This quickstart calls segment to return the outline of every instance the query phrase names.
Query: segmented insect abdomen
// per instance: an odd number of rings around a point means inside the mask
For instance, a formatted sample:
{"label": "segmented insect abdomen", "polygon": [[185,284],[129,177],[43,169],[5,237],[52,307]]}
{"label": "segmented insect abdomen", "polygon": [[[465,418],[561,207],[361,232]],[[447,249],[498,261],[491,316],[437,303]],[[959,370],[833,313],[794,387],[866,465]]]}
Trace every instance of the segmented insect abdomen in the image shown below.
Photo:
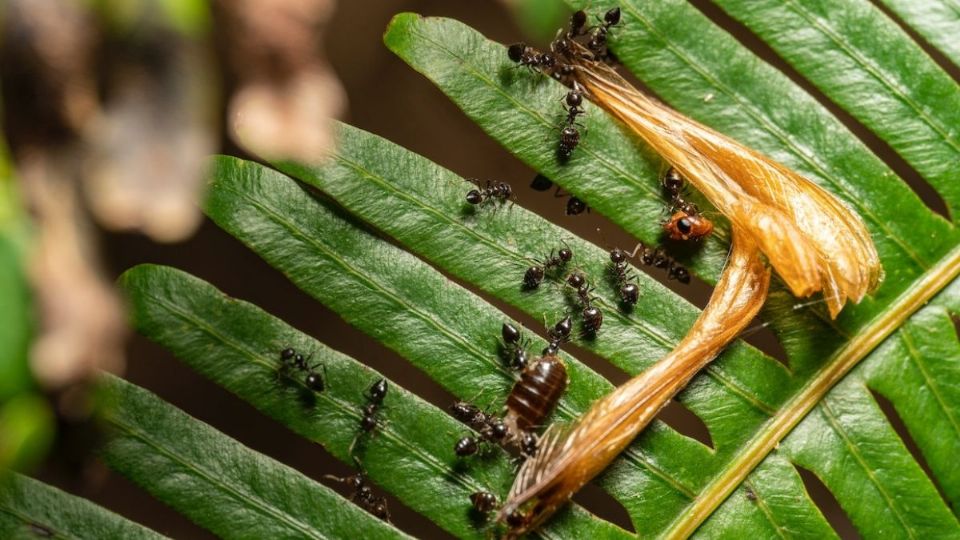
{"label": "segmented insect abdomen", "polygon": [[568,382],[565,364],[557,356],[545,356],[536,360],[521,373],[521,378],[514,386],[506,402],[507,413],[504,420],[516,436],[519,431],[529,431],[540,426],[545,418],[552,412],[566,388]]}

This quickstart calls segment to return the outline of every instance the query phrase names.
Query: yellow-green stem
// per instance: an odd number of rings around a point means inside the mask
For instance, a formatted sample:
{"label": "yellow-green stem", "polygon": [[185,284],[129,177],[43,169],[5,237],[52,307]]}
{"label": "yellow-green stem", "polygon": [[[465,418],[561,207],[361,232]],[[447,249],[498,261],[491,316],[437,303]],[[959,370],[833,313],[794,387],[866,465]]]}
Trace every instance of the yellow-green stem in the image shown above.
{"label": "yellow-green stem", "polygon": [[674,521],[664,534],[663,538],[678,539],[689,537],[766,456],[819,402],[830,389],[838,382],[859,362],[896,330],[911,316],[960,274],[960,247],[953,250],[938,264],[926,272],[921,278],[905,291],[882,313],[865,326],[828,360],[823,368],[809,381],[798,395],[784,406],[746,445],[742,453],[726,467],[726,472],[707,485],[695,499],[687,510]]}

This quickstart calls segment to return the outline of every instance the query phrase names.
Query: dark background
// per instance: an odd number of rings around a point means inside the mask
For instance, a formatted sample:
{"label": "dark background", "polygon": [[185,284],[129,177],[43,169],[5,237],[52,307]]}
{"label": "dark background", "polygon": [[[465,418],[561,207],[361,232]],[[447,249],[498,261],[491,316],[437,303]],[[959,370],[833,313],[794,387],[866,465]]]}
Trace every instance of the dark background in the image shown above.
{"label": "dark background", "polygon": [[[595,214],[568,217],[563,215],[564,200],[526,188],[534,173],[473,125],[440,91],[387,50],[382,43],[382,34],[392,15],[404,11],[457,18],[495,40],[508,43],[524,38],[505,5],[495,1],[395,0],[341,0],[326,32],[327,55],[350,97],[345,121],[391,140],[466,177],[504,180],[514,185],[520,204],[602,245],[630,245],[629,237]],[[233,296],[253,302],[319,340],[370,365],[442,408],[452,401],[451,396],[396,355],[366,337],[300,291],[240,243],[207,221],[192,239],[178,244],[157,244],[139,235],[100,232],[105,262],[111,279],[140,262],[171,265],[201,277]],[[319,481],[324,474],[349,475],[349,469],[329,456],[320,446],[306,441],[179,363],[169,352],[135,334],[129,340],[127,378],[254,449],[291,466]],[[97,461],[89,454],[94,435],[89,425],[62,422],[56,447],[35,477],[87,498],[176,539],[213,537]],[[759,41],[707,2],[695,2],[702,10],[824,102],[941,214],[944,206],[928,186],[882,142],[872,136],[801,80]],[[836,502],[812,474],[800,471],[812,496],[844,538],[857,535]],[[583,505],[626,528],[631,527],[623,508],[597,488],[589,488],[576,499]],[[394,523],[417,537],[450,537],[433,524],[389,499]],[[698,418],[675,403],[659,416],[680,431],[707,443],[709,435]],[[622,372],[578,349],[572,352],[617,384],[627,378]],[[684,288],[672,282],[668,286],[702,307],[711,289],[700,282]],[[748,340],[772,355],[783,357],[770,333],[757,332]],[[499,308],[536,329],[536,322],[497,302]],[[908,444],[912,444],[895,415],[887,413]],[[933,52],[933,56],[956,77],[956,69]],[[226,141],[226,153],[240,153]]]}

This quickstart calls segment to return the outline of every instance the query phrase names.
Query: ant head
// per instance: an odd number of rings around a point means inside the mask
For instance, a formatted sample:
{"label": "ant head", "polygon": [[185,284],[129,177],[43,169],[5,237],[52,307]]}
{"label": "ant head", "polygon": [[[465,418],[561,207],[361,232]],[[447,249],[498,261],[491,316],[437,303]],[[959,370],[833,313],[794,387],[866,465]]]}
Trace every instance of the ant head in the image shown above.
{"label": "ant head", "polygon": [[587,13],[583,10],[578,10],[571,15],[570,22],[571,29],[580,29],[586,24],[587,20]]}
{"label": "ant head", "polygon": [[606,12],[603,19],[606,26],[613,26],[617,25],[620,21],[621,17],[621,11],[619,7],[614,7]]}
{"label": "ant head", "polygon": [[527,47],[525,43],[521,42],[516,43],[512,44],[508,47],[508,56],[511,61],[516,62],[520,62]]}
{"label": "ant head", "polygon": [[504,342],[510,344],[515,344],[519,342],[521,337],[521,331],[515,326],[508,322],[502,324],[501,334]]}

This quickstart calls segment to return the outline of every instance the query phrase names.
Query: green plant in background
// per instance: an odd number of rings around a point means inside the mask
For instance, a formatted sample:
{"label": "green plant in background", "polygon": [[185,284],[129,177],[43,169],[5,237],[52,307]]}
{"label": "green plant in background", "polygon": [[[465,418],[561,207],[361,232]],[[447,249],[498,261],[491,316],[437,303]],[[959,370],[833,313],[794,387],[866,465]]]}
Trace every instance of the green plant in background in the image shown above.
{"label": "green plant in background", "polygon": [[54,419],[46,400],[36,392],[28,367],[28,349],[34,322],[31,296],[26,278],[24,262],[30,237],[28,220],[22,208],[5,147],[0,140],[0,470],[8,468],[26,468],[37,463],[43,458],[52,439]]}
{"label": "green plant in background", "polygon": [[[879,292],[832,322],[819,307],[791,310],[794,299],[781,287],[774,291],[765,313],[788,353],[786,366],[741,341],[732,346],[678,397],[709,428],[712,448],[657,422],[650,426],[599,480],[600,486],[623,504],[640,536],[771,537],[836,536],[803,487],[795,465],[819,476],[865,538],[956,538],[960,475],[954,461],[960,442],[960,347],[951,317],[960,307],[960,237],[953,222],[936,215],[829,111],[686,3],[675,0],[631,0],[623,3],[623,23],[610,40],[623,66],[674,107],[799,171],[849,203],[868,223],[887,275]],[[605,272],[607,252],[517,206],[473,209],[462,200],[468,184],[460,177],[383,139],[348,126],[339,126],[339,147],[323,167],[278,162],[275,169],[225,156],[215,160],[205,210],[210,218],[281,271],[301,289],[400,355],[458,397],[484,403],[505,395],[514,379],[497,357],[497,331],[507,315],[439,273],[445,271],[536,318],[554,319],[567,308],[559,294],[519,290],[525,262],[566,238],[580,267],[594,276]],[[167,347],[182,361],[346,462],[368,389],[380,375],[310,339],[252,305],[226,297],[211,285],[171,268],[141,265],[121,278],[137,330]],[[718,5],[761,37],[820,91],[886,142],[938,192],[954,218],[960,198],[955,164],[960,156],[960,88],[890,19],[866,0],[767,2],[720,1]],[[644,242],[656,242],[663,199],[657,184],[661,163],[599,109],[591,107],[584,121],[590,133],[567,164],[557,163],[554,143],[563,86],[510,64],[503,48],[456,21],[400,14],[384,36],[388,47],[433,82],[505,148]],[[403,536],[402,532],[348,505],[327,488],[242,446],[130,384],[110,377],[103,382],[103,417],[112,434],[102,453],[108,464],[196,522],[225,538]],[[466,428],[391,381],[380,430],[359,440],[356,453],[372,480],[455,536],[483,538],[488,524],[469,511],[468,494],[484,488],[503,495],[512,480],[513,466],[504,452],[458,466],[450,435]],[[576,342],[631,374],[637,373],[670,350],[698,315],[695,307],[640,272],[641,302],[629,313],[618,310],[611,291],[599,286],[605,326],[597,339]],[[11,533],[37,527],[69,536],[136,527],[116,516],[24,477],[15,477],[0,497],[0,531]],[[904,300],[927,282],[943,288],[831,389],[828,384],[844,344],[857,340],[881,315],[905,310]],[[600,376],[567,355],[571,383],[554,420],[572,419],[612,387]],[[548,537],[613,538],[630,534],[572,505],[537,534]],[[319,394],[277,375],[280,349],[291,345],[326,365],[327,390]],[[910,2],[885,2],[934,45],[945,29],[960,30],[960,19],[933,8],[918,12]],[[688,260],[695,274],[711,283],[723,261],[729,234],[724,225]],[[932,473],[928,476],[894,431],[872,394],[881,394],[894,405]],[[742,485],[731,480],[759,461]],[[799,422],[781,442],[770,436]],[[960,64],[956,50],[943,47],[945,56]]]}

